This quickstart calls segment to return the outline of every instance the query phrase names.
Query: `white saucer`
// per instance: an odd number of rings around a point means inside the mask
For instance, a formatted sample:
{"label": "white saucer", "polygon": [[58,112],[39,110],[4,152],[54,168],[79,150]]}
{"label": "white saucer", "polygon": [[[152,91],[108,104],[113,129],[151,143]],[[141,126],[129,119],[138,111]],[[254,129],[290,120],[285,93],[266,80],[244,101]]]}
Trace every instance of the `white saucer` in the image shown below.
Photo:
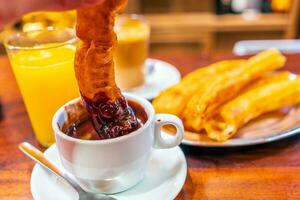
{"label": "white saucer", "polygon": [[[117,200],[170,200],[175,198],[182,188],[186,178],[187,170],[187,164],[183,153],[179,147],[176,147],[171,149],[158,150],[154,150],[146,172],[145,178],[137,185],[127,191],[113,195]],[[31,180],[31,190],[34,200],[77,200],[78,196],[74,190],[62,180],[55,177],[55,175],[51,174],[46,170],[37,164],[36,164],[32,171]],[[56,145],[53,145],[45,151],[44,155],[57,166],[62,169],[57,152]]]}
{"label": "white saucer", "polygon": [[180,73],[175,66],[172,65],[166,62],[156,59],[150,59],[150,58],[146,60],[146,73],[145,84],[139,87],[132,89],[128,90],[124,90],[125,92],[133,94],[147,99],[150,100],[154,98],[163,90],[171,86],[176,84],[180,81],[181,77]]}

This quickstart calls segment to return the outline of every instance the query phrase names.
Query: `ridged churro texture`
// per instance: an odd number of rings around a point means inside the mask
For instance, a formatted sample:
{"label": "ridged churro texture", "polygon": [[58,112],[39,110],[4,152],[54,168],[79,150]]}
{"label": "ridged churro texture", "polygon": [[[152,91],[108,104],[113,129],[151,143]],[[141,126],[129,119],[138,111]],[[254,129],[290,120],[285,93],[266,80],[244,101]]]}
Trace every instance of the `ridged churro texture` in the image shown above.
{"label": "ridged churro texture", "polygon": [[188,101],[182,114],[182,118],[184,122],[185,128],[192,131],[198,132],[203,129],[203,123],[204,119],[208,118],[218,112],[221,105],[226,102],[237,96],[240,91],[246,86],[261,77],[275,70],[284,66],[286,59],[280,52],[274,49],[264,51],[250,58],[245,62],[235,68],[224,73],[216,77],[209,80],[207,84],[209,85],[203,92],[193,95],[189,101]]}
{"label": "ridged churro texture", "polygon": [[243,127],[247,123],[263,114],[280,109],[287,106],[293,106],[300,103],[300,77],[288,72],[275,72],[285,65],[286,59],[277,49],[270,49],[261,52],[253,56],[246,60],[227,60],[218,62],[197,70],[185,76],[181,82],[174,86],[162,92],[153,102],[156,112],[165,112],[175,114],[182,119],[186,130],[196,133],[207,133],[208,137],[214,140],[222,142],[235,135],[239,129]]}
{"label": "ridged churro texture", "polygon": [[116,41],[116,35],[114,32],[114,25],[115,15],[125,7],[127,0],[106,0],[102,4],[92,7],[86,7],[82,8],[77,11],[77,18],[76,33],[81,42],[77,48],[75,60],[75,71],[80,91],[87,110],[94,126],[101,139],[105,139],[117,137],[127,134],[137,129],[140,125],[132,110],[128,105],[126,100],[122,95],[120,90],[115,83],[113,56]]}
{"label": "ridged churro texture", "polygon": [[224,61],[221,61],[202,68],[196,70],[190,73],[183,78],[181,82],[160,93],[158,97],[153,100],[153,105],[157,113],[171,113],[176,115],[180,117],[186,105],[190,98],[197,93],[201,93],[206,90],[210,83],[213,78],[218,76],[230,70],[232,70],[240,65],[246,61],[244,60],[228,60]]}
{"label": "ridged churro texture", "polygon": [[210,138],[219,141],[224,141],[233,136],[237,131],[241,127],[251,120],[267,112],[274,111],[286,106],[294,105],[300,103],[300,77],[288,72],[280,72],[280,73],[272,75],[263,79],[255,85],[252,86],[244,92],[232,100],[223,105],[220,109],[220,111],[217,115],[205,120],[204,126],[207,133]]}
{"label": "ridged churro texture", "polygon": [[93,7],[88,7],[77,10],[77,19],[76,32],[77,36],[80,40],[76,53],[75,64],[75,71],[81,93],[85,98],[94,99],[97,94],[104,93],[111,100],[122,97],[120,91],[115,82],[114,72],[113,55],[114,49],[116,42],[116,35],[113,28],[116,13],[123,9],[126,4],[126,0],[108,0],[101,4]]}

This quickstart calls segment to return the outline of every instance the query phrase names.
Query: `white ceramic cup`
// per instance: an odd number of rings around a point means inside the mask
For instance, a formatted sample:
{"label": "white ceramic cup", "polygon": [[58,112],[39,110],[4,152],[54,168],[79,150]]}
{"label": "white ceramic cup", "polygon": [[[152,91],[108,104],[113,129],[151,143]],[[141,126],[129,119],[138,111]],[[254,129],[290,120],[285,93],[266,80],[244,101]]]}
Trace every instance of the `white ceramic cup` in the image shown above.
{"label": "white ceramic cup", "polygon": [[[79,98],[75,99],[62,106],[55,114],[53,118],[52,124],[55,134],[56,141],[59,154],[62,164],[66,171],[73,175],[82,188],[88,192],[112,194],[126,190],[138,183],[144,176],[151,152],[155,148],[162,149],[175,147],[182,141],[184,129],[182,122],[178,117],[168,114],[155,114],[153,107],[146,99],[141,98],[128,94],[124,94],[127,99],[139,103],[144,109],[148,117],[146,123],[139,129],[127,135],[111,139],[101,140],[82,140],[71,137],[63,133],[60,129],[67,119],[67,115],[64,107],[82,100]],[[166,138],[162,137],[161,127],[168,124],[174,125],[177,130],[175,137]]]}

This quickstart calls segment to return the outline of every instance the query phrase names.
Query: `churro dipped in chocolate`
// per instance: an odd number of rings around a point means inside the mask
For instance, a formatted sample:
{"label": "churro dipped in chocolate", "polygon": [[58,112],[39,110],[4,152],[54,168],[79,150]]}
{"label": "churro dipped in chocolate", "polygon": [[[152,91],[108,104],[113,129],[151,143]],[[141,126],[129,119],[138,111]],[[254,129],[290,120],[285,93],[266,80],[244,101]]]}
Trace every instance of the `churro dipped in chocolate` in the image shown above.
{"label": "churro dipped in chocolate", "polygon": [[106,0],[103,4],[92,7],[81,8],[77,12],[77,19],[76,34],[80,40],[80,44],[77,48],[75,60],[75,71],[83,101],[92,121],[94,127],[101,139],[107,139],[125,135],[137,129],[140,125],[132,110],[128,105],[127,101],[122,95],[115,82],[113,56],[114,48],[116,41],[116,35],[113,29],[115,16],[126,4],[127,0]]}

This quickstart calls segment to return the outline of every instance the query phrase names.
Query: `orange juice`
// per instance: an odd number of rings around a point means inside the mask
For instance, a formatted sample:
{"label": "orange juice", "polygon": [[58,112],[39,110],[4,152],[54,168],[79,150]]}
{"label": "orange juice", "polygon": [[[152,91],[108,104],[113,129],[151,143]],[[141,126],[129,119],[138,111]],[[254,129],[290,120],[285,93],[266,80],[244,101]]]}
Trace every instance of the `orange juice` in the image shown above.
{"label": "orange juice", "polygon": [[73,65],[75,52],[75,47],[72,43],[68,45],[56,46],[49,46],[45,45],[44,47],[36,49],[22,49],[14,51],[8,50],[10,61],[27,109],[37,140],[44,146],[50,146],[54,141],[54,137],[51,124],[52,118],[56,110],[64,103],[79,96]]}
{"label": "orange juice", "polygon": [[150,29],[149,25],[138,15],[134,15],[130,16],[121,16],[116,20],[116,24],[115,29],[118,39],[118,44],[116,49],[115,54],[114,60],[116,68],[116,80],[118,85],[123,89],[129,89],[140,86],[144,83],[144,67],[145,61],[148,56],[148,52]]}

